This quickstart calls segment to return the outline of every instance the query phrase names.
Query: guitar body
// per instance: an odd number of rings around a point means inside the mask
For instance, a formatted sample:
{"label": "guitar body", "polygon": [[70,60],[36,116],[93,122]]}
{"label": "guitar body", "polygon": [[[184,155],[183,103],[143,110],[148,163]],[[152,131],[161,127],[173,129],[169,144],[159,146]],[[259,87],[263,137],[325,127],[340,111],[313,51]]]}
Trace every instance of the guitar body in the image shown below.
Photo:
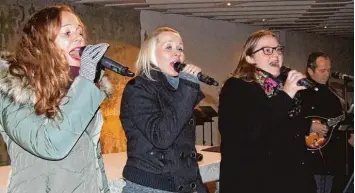
{"label": "guitar body", "polygon": [[317,133],[313,132],[310,133],[310,134],[305,137],[306,144],[308,148],[311,148],[315,150],[323,147],[327,141],[327,139],[323,136]]}
{"label": "guitar body", "polygon": [[310,134],[305,136],[305,142],[309,150],[317,150],[322,148],[327,144],[330,139],[332,135],[333,130],[337,124],[345,119],[345,115],[344,114],[335,118],[326,118],[318,116],[309,116],[305,118],[314,122],[320,123],[325,125],[329,128],[327,136],[325,136],[319,133],[311,132],[310,133]]}
{"label": "guitar body", "polygon": [[[305,141],[308,148],[313,149],[319,149],[323,147],[327,141],[327,139],[321,134],[314,132],[310,132],[310,134],[305,136]],[[314,116],[310,116],[305,118],[308,119],[312,120],[312,122],[316,122],[327,125],[327,119],[322,117]]]}

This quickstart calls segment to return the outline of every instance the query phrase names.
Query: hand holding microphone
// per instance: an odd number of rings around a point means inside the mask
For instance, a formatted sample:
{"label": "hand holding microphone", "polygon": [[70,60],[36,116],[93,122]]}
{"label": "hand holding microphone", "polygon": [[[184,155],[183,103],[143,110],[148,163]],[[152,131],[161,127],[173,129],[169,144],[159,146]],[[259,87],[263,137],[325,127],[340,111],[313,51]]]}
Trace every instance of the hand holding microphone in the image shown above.
{"label": "hand holding microphone", "polygon": [[288,74],[283,88],[286,93],[292,98],[294,98],[295,94],[300,90],[306,89],[306,87],[298,84],[298,82],[302,79],[306,78],[305,77],[302,73],[298,72],[295,70],[290,70]]}
{"label": "hand holding microphone", "polygon": [[291,69],[285,66],[282,66],[280,69],[280,76],[283,77],[287,77],[284,84],[284,90],[292,99],[298,91],[301,90],[309,88],[313,89],[316,91],[319,89],[301,73],[295,70],[291,70]]}
{"label": "hand holding microphone", "polygon": [[94,82],[96,75],[97,67],[100,60],[102,58],[109,46],[109,44],[103,43],[102,44],[90,45],[86,46],[83,50],[81,54],[81,62],[79,71],[79,75],[82,76],[91,81]]}
{"label": "hand holding microphone", "polygon": [[200,68],[196,66],[188,64],[177,62],[173,66],[176,72],[180,72],[182,71],[186,73],[195,75],[200,81],[205,83],[209,85],[211,85],[218,86],[219,84],[217,81],[210,77],[202,73]]}
{"label": "hand holding microphone", "polygon": [[191,74],[197,76],[197,74],[201,72],[201,68],[197,66],[190,64],[186,64],[186,65],[182,70],[181,72],[186,72],[184,73]]}
{"label": "hand holding microphone", "polygon": [[[123,76],[126,76],[133,77],[135,74],[129,70],[129,68],[108,58],[104,56],[109,46],[109,44],[103,43],[102,44],[90,45],[79,48],[71,52],[70,54],[73,55],[78,58],[81,58],[81,64],[80,71],[90,77],[90,81],[92,79],[98,78],[99,71],[106,68],[119,74]],[[89,70],[90,66],[92,69]],[[84,64],[84,67],[81,66]],[[94,76],[94,78],[91,77]]]}

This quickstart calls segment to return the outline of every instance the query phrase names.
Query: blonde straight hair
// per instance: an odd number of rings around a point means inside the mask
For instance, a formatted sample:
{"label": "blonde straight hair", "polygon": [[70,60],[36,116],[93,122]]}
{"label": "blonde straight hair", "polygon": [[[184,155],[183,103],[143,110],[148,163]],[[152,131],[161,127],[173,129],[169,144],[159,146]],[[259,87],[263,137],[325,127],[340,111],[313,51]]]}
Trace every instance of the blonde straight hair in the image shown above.
{"label": "blonde straight hair", "polygon": [[180,36],[180,34],[174,29],[167,27],[160,27],[152,32],[144,41],[141,46],[141,48],[139,52],[138,58],[136,62],[137,75],[145,74],[144,75],[149,79],[154,81],[150,73],[151,70],[161,71],[160,70],[157,66],[158,66],[156,56],[156,48],[157,44],[159,41],[158,36],[163,32],[171,32],[176,34]]}

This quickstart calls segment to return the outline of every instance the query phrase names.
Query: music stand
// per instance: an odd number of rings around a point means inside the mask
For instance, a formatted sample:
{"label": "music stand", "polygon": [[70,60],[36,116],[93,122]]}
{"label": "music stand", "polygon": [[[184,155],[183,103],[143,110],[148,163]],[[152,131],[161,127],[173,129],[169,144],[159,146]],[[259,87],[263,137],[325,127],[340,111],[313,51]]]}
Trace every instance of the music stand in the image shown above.
{"label": "music stand", "polygon": [[205,143],[205,138],[204,131],[205,133],[204,124],[205,120],[204,116],[205,116],[200,110],[196,109],[194,109],[194,115],[196,119],[196,126],[198,125],[202,125],[203,139],[203,145],[205,145],[206,141]]}
{"label": "music stand", "polygon": [[[353,81],[349,79],[344,79],[343,82],[343,88],[342,88],[345,104],[344,103],[345,109],[345,113],[349,113],[347,112],[348,110],[348,100],[347,93],[349,88],[348,86],[349,82]],[[345,165],[346,169],[345,174],[347,176],[349,176],[348,169],[349,171],[349,165],[348,161],[349,163],[348,147],[349,145],[347,140],[346,141],[345,148],[345,154],[346,160],[344,161],[346,161]],[[345,136],[348,140],[348,132],[345,132]]]}
{"label": "music stand", "polygon": [[353,193],[354,191],[354,173],[353,173],[346,186],[343,191],[343,193]]}
{"label": "music stand", "polygon": [[207,117],[209,118],[204,121],[206,122],[210,122],[210,126],[211,138],[211,146],[213,146],[213,135],[212,126],[212,122],[214,122],[213,117],[217,117],[218,115],[218,113],[210,106],[199,106],[199,108],[205,116],[206,117]]}

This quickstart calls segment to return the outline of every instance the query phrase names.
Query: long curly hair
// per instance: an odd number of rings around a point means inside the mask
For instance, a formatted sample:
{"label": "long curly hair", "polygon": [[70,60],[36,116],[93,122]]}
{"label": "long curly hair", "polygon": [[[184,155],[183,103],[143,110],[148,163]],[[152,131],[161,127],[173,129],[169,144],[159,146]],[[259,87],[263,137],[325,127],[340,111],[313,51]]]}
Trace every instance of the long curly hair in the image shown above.
{"label": "long curly hair", "polygon": [[[72,81],[70,77],[70,67],[62,51],[56,46],[55,41],[61,26],[61,13],[65,11],[72,13],[78,17],[78,20],[84,28],[84,26],[79,17],[75,14],[71,8],[65,5],[58,5],[45,8],[39,11],[33,15],[24,27],[22,36],[16,47],[14,58],[9,61],[10,65],[9,70],[10,74],[19,78],[33,89],[36,99],[34,108],[37,115],[44,115],[49,118],[54,118],[58,111],[60,111],[59,106],[63,98],[67,93]],[[86,34],[84,29],[84,39],[86,39]]]}

